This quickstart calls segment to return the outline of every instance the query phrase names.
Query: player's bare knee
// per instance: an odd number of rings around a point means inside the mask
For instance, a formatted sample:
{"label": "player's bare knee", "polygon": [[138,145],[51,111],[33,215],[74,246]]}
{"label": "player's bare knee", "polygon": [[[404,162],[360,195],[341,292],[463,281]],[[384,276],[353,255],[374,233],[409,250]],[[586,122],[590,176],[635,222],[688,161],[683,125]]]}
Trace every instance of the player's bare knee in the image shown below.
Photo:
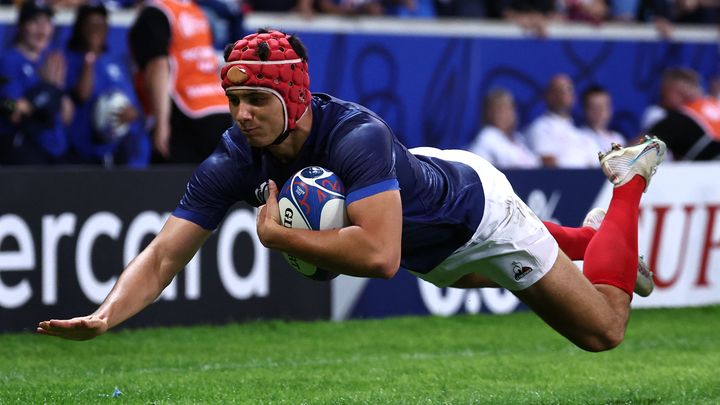
{"label": "player's bare knee", "polygon": [[591,352],[599,352],[611,350],[621,344],[624,339],[625,329],[624,327],[610,327],[595,333],[589,334],[579,341],[573,341],[581,349]]}

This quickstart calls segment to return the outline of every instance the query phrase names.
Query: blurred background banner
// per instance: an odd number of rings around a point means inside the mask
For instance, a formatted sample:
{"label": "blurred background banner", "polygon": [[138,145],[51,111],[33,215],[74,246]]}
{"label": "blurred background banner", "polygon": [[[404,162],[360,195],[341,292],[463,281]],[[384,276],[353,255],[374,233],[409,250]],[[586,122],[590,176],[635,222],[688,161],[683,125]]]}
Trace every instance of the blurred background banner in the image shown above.
{"label": "blurred background banner", "polygon": [[[150,241],[179,200],[192,170],[186,168],[164,168],[145,171],[136,170],[24,169],[0,171],[0,184],[4,185],[0,198],[0,331],[33,330],[39,319],[60,318],[92,313],[103,300],[126,264]],[[231,210],[223,223],[184,270],[166,289],[158,301],[126,324],[132,326],[214,323],[258,319],[328,319],[330,311],[330,284],[308,281],[292,271],[279,254],[269,252],[260,244],[255,231],[255,212],[252,207],[238,206]]]}
{"label": "blurred background banner", "polygon": [[[666,163],[659,169],[660,173],[653,178],[653,185],[643,197],[640,210],[639,250],[655,273],[656,289],[649,298],[634,297],[633,307],[679,307],[715,304],[720,303],[720,188],[717,181],[720,175],[720,167],[715,163]],[[392,280],[364,280],[355,278],[341,277],[333,281],[333,318],[338,319],[429,314],[446,316],[461,313],[505,313],[525,308],[513,295],[502,289],[441,289],[418,279],[406,272],[400,272]],[[506,172],[516,191],[542,219],[555,221],[568,226],[578,226],[587,212],[594,206],[607,207],[613,188],[598,170],[516,170]]]}

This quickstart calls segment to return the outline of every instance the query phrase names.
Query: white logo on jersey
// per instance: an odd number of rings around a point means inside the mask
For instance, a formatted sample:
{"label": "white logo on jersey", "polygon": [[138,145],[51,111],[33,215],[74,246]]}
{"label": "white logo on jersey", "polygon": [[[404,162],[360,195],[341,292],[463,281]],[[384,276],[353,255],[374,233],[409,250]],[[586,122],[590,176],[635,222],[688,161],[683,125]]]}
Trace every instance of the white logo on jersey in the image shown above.
{"label": "white logo on jersey", "polygon": [[199,32],[201,32],[207,28],[207,22],[202,19],[190,14],[182,11],[178,17],[178,25],[183,36],[188,37],[192,36]]}

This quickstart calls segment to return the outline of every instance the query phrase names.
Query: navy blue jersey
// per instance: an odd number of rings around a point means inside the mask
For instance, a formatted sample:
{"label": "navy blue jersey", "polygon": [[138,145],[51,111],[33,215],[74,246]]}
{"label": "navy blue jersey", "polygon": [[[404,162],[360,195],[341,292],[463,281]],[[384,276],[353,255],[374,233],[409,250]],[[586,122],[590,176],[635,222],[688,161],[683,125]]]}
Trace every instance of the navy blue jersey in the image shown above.
{"label": "navy blue jersey", "polygon": [[188,184],[186,192],[173,215],[191,221],[208,230],[216,228],[231,205],[238,201],[244,201],[254,206],[263,204],[263,183],[272,178],[280,188],[296,172],[307,166],[318,165],[334,172],[342,179],[347,191],[346,200],[348,204],[384,191],[400,189],[403,214],[402,248],[401,267],[420,273],[427,273],[470,239],[481,222],[484,206],[484,192],[476,171],[465,164],[412,154],[396,138],[387,124],[374,113],[359,105],[322,94],[314,94],[312,102],[313,124],[307,140],[294,161],[282,163],[266,150],[250,147],[240,130],[235,126],[227,131],[215,152],[198,167]]}

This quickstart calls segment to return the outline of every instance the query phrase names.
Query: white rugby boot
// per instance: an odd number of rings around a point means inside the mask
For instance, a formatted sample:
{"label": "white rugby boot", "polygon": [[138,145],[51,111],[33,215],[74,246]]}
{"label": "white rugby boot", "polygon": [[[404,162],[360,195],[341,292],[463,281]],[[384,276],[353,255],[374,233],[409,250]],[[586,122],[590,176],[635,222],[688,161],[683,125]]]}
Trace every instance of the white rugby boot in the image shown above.
{"label": "white rugby boot", "polygon": [[666,146],[664,142],[656,137],[646,136],[644,141],[637,145],[629,147],[622,147],[617,144],[612,144],[611,150],[605,153],[599,151],[599,157],[601,169],[609,180],[617,187],[629,182],[636,175],[640,175],[645,179],[646,183],[644,191],[646,191],[652,177],[655,173],[659,164],[663,161],[666,150]]}
{"label": "white rugby boot", "polygon": [[[638,261],[638,272],[634,288],[634,292],[641,297],[646,297],[650,295],[654,288],[653,273],[649,268],[642,255],[640,255]],[[588,212],[583,222],[582,226],[590,227],[596,230],[598,230],[606,214],[604,209],[596,207]]]}

